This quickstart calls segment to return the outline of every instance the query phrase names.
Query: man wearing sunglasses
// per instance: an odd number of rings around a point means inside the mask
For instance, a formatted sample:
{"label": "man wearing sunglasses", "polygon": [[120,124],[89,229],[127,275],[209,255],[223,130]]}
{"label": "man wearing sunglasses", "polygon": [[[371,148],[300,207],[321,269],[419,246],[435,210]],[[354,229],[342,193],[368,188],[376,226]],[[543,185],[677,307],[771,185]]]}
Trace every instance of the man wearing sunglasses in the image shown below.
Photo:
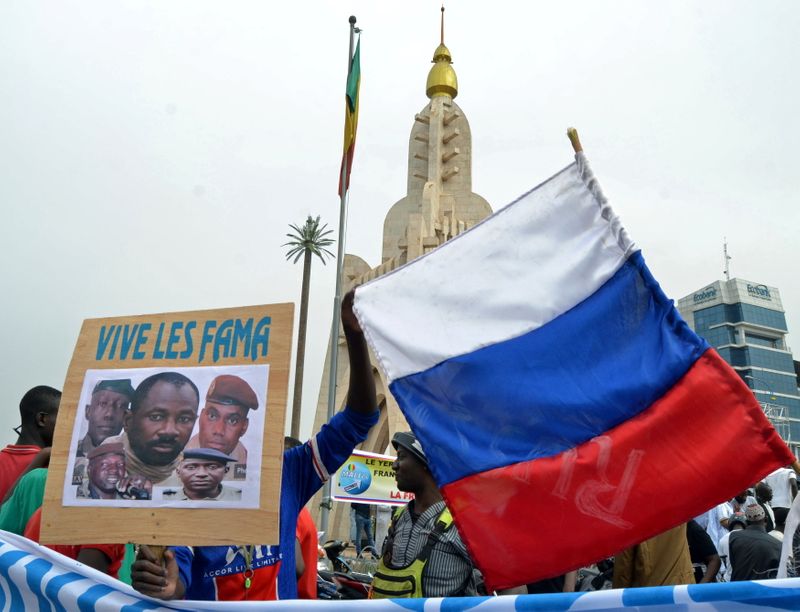
{"label": "man wearing sunglasses", "polygon": [[49,448],[52,444],[53,434],[61,396],[61,392],[51,387],[42,385],[33,388],[24,395],[19,405],[21,424],[15,431],[18,435],[16,444],[6,446],[0,453],[0,501],[4,500],[8,492],[22,473],[26,470],[37,455],[44,448]]}

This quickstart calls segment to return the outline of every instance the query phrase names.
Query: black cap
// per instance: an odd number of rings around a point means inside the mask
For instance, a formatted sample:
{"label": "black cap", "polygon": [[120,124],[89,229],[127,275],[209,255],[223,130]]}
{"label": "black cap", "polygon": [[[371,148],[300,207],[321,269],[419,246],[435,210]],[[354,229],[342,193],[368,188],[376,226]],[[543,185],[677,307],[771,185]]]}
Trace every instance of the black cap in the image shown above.
{"label": "black cap", "polygon": [[107,380],[103,380],[97,383],[92,392],[93,394],[103,390],[106,390],[118,393],[126,396],[129,400],[133,397],[134,391],[130,379],[109,379]]}
{"label": "black cap", "polygon": [[396,451],[400,447],[402,447],[413,455],[426,466],[428,466],[428,462],[421,445],[413,433],[409,431],[410,432],[397,432],[392,439],[392,444]]}
{"label": "black cap", "polygon": [[221,463],[235,462],[236,459],[218,450],[210,448],[194,448],[190,449],[185,449],[183,453],[183,460],[194,459],[201,459],[215,461]]}

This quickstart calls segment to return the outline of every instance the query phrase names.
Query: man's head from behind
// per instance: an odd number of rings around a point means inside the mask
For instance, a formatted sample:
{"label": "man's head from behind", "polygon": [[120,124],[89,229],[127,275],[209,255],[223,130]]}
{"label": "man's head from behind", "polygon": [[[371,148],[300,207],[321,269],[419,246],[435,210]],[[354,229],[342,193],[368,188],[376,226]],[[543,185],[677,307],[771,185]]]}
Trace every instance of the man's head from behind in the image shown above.
{"label": "man's head from behind", "polygon": [[249,423],[249,411],[258,409],[258,398],[248,383],[239,377],[231,375],[220,375],[214,379],[208,389],[205,406],[200,414],[199,425],[199,446],[218,450],[226,455],[232,453],[247,430]]}
{"label": "man's head from behind", "polygon": [[302,445],[303,444],[299,439],[289,436],[284,436],[284,452],[292,449]]}
{"label": "man's head from behind", "polygon": [[21,399],[19,407],[21,422],[20,437],[27,443],[45,447],[52,446],[54,429],[62,392],[48,386],[40,385],[29,390]]}
{"label": "man's head from behind", "polygon": [[760,503],[768,503],[772,501],[773,495],[772,489],[770,485],[763,481],[756,484],[755,489],[755,494],[756,500]]}
{"label": "man's head from behind", "polygon": [[763,525],[765,522],[766,514],[763,508],[757,504],[750,504],[745,510],[745,517],[748,525]]}
{"label": "man's head from behind", "polygon": [[429,470],[426,456],[419,442],[412,432],[397,432],[392,439],[392,444],[397,452],[397,458],[394,463],[393,467],[398,488],[402,491],[418,494],[430,487],[436,488],[436,484]]}
{"label": "man's head from behind", "polygon": [[101,498],[116,498],[117,486],[126,475],[125,452],[122,443],[106,443],[98,446],[88,453],[88,465],[87,472],[90,484]]}
{"label": "man's head from behind", "polygon": [[747,523],[744,513],[735,513],[728,519],[728,530],[731,531],[746,529]]}
{"label": "man's head from behind", "polygon": [[185,376],[176,372],[161,372],[147,378],[140,383],[134,394],[129,412],[125,415],[124,426],[133,453],[146,464],[157,466],[167,466],[179,456],[189,439],[196,420],[199,401],[199,393],[195,384]]}
{"label": "man's head from behind", "polygon": [[90,403],[85,406],[85,416],[88,422],[88,435],[95,446],[100,444],[108,437],[118,435],[122,429],[124,417],[134,394],[130,379],[109,380],[98,381],[93,390]]}
{"label": "man's head from behind", "polygon": [[183,484],[184,492],[189,499],[196,500],[216,497],[221,491],[221,483],[228,470],[227,464],[235,459],[215,449],[207,448],[186,449],[182,460],[177,467],[177,474]]}

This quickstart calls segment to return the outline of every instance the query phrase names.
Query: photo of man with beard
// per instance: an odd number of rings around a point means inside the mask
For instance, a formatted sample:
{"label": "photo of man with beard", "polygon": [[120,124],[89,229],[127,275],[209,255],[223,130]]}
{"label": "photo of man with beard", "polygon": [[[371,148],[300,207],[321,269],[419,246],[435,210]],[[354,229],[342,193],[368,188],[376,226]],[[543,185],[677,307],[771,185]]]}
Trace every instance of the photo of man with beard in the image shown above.
{"label": "photo of man with beard", "polygon": [[131,406],[124,419],[124,431],[119,435],[106,441],[121,443],[124,448],[128,474],[132,477],[140,475],[154,484],[158,484],[169,478],[177,467],[179,458],[189,440],[198,415],[199,395],[197,387],[189,378],[177,372],[166,371],[155,374],[143,380],[137,387],[131,402]]}

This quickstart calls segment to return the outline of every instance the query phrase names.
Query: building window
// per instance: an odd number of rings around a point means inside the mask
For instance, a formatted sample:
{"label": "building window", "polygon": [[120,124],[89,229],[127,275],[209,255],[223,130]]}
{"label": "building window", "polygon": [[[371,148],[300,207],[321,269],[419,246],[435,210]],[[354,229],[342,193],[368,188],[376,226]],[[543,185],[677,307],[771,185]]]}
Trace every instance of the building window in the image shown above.
{"label": "building window", "polygon": [[[758,393],[758,397],[759,401],[769,401],[771,400],[767,397],[777,393],[798,396],[798,390],[795,376],[788,374],[780,374],[759,370],[739,370],[738,372],[748,386],[752,389],[757,389],[765,393]],[[785,398],[779,397],[772,401],[779,403],[785,403],[800,410],[800,397],[790,398]]]}
{"label": "building window", "polygon": [[777,311],[749,304],[738,303],[738,304],[729,305],[733,311],[731,314],[736,317],[736,322],[743,321],[787,331],[787,327],[784,313]]}
{"label": "building window", "polygon": [[794,377],[794,366],[791,354],[776,352],[753,346],[735,350],[744,352],[744,359],[746,363],[739,362],[735,365],[750,365],[758,367],[790,373]]}
{"label": "building window", "polygon": [[756,334],[749,332],[745,332],[746,344],[763,346],[776,349],[783,349],[783,344],[781,338],[772,338]]}

